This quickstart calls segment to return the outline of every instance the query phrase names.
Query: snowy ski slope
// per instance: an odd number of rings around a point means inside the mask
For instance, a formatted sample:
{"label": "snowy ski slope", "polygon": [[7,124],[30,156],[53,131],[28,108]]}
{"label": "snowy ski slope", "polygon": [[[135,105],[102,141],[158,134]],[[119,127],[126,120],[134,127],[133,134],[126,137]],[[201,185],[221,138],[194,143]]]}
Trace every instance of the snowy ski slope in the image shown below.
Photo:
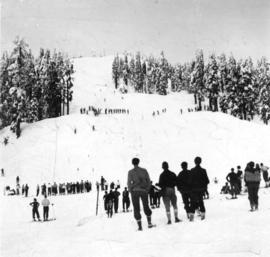
{"label": "snowy ski slope", "polygon": [[[100,215],[95,217],[95,206],[96,196],[95,191],[88,194],[55,197],[51,199],[55,204],[57,220],[49,223],[31,223],[31,210],[27,203],[33,198],[11,197],[0,196],[2,204],[1,213],[1,256],[104,256],[196,256],[212,257],[221,256],[246,257],[259,255],[264,257],[269,256],[270,250],[267,241],[270,237],[269,212],[270,201],[269,196],[270,191],[264,188],[260,192],[260,212],[249,213],[247,195],[241,196],[237,201],[228,201],[218,193],[230,168],[239,165],[244,166],[248,161],[263,162],[270,166],[270,131],[269,126],[239,120],[226,114],[206,112],[188,113],[186,108],[193,107],[193,96],[184,93],[165,96],[134,94],[123,95],[114,91],[111,79],[112,56],[100,58],[81,58],[74,61],[76,71],[75,75],[74,98],[71,108],[72,115],[42,121],[32,124],[22,124],[22,136],[17,140],[7,127],[0,132],[1,139],[9,135],[9,142],[8,146],[0,145],[0,162],[6,173],[6,178],[0,178],[2,191],[4,185],[15,186],[15,177],[19,175],[22,183],[30,183],[30,196],[34,193],[36,184],[46,182],[67,182],[88,179],[95,183],[103,175],[109,181],[119,179],[123,187],[126,182],[127,172],[131,167],[131,159],[135,156],[140,157],[142,166],[148,169],[151,179],[156,182],[161,171],[161,162],[165,160],[169,162],[171,171],[179,173],[181,161],[188,161],[189,167],[193,166],[194,157],[200,155],[203,160],[202,166],[207,169],[211,182],[216,176],[221,182],[217,185],[211,184],[209,189],[211,198],[207,203],[207,219],[202,222],[197,220],[191,225],[186,219],[179,194],[178,199],[180,215],[184,222],[167,227],[164,207],[153,212],[153,220],[159,226],[152,230],[145,229],[139,236],[131,213],[119,214],[111,219],[107,219],[102,208],[102,203],[100,199]],[[129,114],[93,115],[80,114],[80,107],[88,108],[89,104],[101,108],[122,108],[129,109]],[[158,110],[160,114],[153,117],[152,113]],[[167,113],[160,113],[163,108],[167,109]],[[180,116],[180,107],[185,112]],[[94,124],[96,131],[91,131]]]}

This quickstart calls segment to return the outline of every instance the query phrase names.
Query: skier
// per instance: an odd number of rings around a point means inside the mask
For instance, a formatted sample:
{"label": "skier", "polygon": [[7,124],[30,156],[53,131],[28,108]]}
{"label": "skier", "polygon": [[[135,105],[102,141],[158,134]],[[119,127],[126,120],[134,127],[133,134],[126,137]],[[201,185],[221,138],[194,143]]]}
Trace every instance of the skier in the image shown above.
{"label": "skier", "polygon": [[263,176],[263,178],[265,182],[265,186],[266,188],[269,187],[269,177],[268,179],[269,174],[268,173],[269,167],[265,166],[262,162],[260,165]]}
{"label": "skier", "polygon": [[127,189],[127,187],[126,186],[123,192],[122,191],[122,196],[123,212],[127,211],[126,212],[130,211],[127,209],[129,209],[130,203],[129,193]]}
{"label": "skier", "polygon": [[254,161],[253,163],[252,161],[248,163],[245,170],[244,179],[246,183],[248,191],[248,200],[249,198],[251,208],[250,211],[258,210],[258,193],[261,177],[260,172],[254,168]]}
{"label": "skier", "polygon": [[114,210],[116,214],[118,212],[119,200],[120,192],[119,194],[118,189],[117,186],[114,192]]}
{"label": "skier", "polygon": [[103,176],[101,176],[101,181],[100,183],[101,187],[102,192],[104,189],[105,180]]}
{"label": "skier", "polygon": [[36,194],[37,197],[39,194],[40,189],[39,185],[37,185]]}
{"label": "skier", "polygon": [[32,202],[28,205],[32,206],[32,213],[33,221],[36,221],[35,216],[37,216],[38,220],[41,221],[40,219],[39,210],[38,212],[39,202],[38,204],[36,197],[35,199],[34,197],[33,202]]}
{"label": "skier", "polygon": [[167,224],[171,224],[171,218],[170,205],[173,205],[175,221],[177,223],[181,221],[178,217],[177,198],[176,194],[175,193],[175,188],[177,179],[176,174],[169,170],[169,166],[167,162],[163,162],[162,165],[163,172],[161,174],[159,178],[159,182],[158,184],[161,189],[161,193],[165,207],[168,220]]}
{"label": "skier", "polygon": [[205,218],[205,208],[203,200],[203,194],[206,188],[209,183],[209,178],[208,178],[206,170],[201,167],[200,165],[202,160],[201,157],[196,157],[194,160],[196,166],[195,167],[191,169],[190,174],[190,183],[189,181],[191,188],[191,207],[190,211],[189,220],[192,221],[194,220],[194,214],[196,209],[199,208],[201,215],[201,219],[204,220]]}
{"label": "skier", "polygon": [[28,194],[29,188],[28,184],[26,184],[24,189],[25,193],[25,197],[28,197]]}
{"label": "skier", "polygon": [[44,221],[48,221],[49,212],[49,208],[50,202],[47,198],[46,194],[45,193],[44,198],[41,203],[43,207],[43,219]]}
{"label": "skier", "polygon": [[148,198],[148,192],[150,188],[151,185],[149,175],[146,169],[142,168],[138,166],[140,161],[138,158],[133,158],[132,161],[134,168],[129,171],[128,174],[128,178],[127,183],[129,192],[131,193],[131,197],[134,211],[134,218],[136,219],[138,226],[138,230],[142,232],[142,226],[140,210],[140,199],[142,200],[144,212],[147,217],[148,227],[148,228],[152,228],[154,226],[151,222],[151,218],[152,212],[150,208],[149,209]]}
{"label": "skier", "polygon": [[1,170],[1,176],[4,177],[5,175],[3,167]]}
{"label": "skier", "polygon": [[16,184],[19,184],[20,183],[20,179],[18,175],[16,178]]}
{"label": "skier", "polygon": [[182,171],[178,174],[177,181],[177,187],[182,196],[182,199],[184,204],[184,208],[186,212],[188,220],[191,213],[191,191],[190,180],[189,175],[190,177],[190,172],[188,169],[188,163],[184,161],[184,162],[181,163]]}
{"label": "skier", "polygon": [[230,183],[231,191],[231,195],[232,197],[230,198],[235,199],[238,197],[236,196],[238,192],[238,180],[239,182],[237,174],[234,172],[234,168],[231,168],[231,172],[226,176],[226,180]]}
{"label": "skier", "polygon": [[243,173],[241,169],[241,166],[238,165],[237,168],[237,174],[236,172],[238,180],[238,181],[237,185],[238,183],[239,195],[241,193],[242,189],[242,183]]}
{"label": "skier", "polygon": [[106,195],[105,202],[106,205],[108,218],[111,218],[113,213],[113,208],[115,197],[114,193],[111,189],[110,192],[110,193]]}
{"label": "skier", "polygon": [[104,205],[104,210],[107,211],[107,205],[106,198],[108,194],[106,190],[103,197]]}

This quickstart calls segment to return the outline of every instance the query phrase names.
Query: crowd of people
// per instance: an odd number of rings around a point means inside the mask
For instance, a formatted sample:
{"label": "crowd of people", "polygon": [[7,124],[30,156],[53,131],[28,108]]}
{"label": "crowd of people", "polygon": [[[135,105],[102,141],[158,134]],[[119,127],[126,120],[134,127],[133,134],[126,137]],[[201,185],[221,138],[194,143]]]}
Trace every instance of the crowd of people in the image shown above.
{"label": "crowd of people", "polygon": [[80,113],[83,114],[90,114],[90,112],[93,112],[96,117],[102,113],[106,114],[104,115],[111,114],[129,114],[129,109],[121,108],[107,108],[103,109],[101,108],[97,108],[93,106],[88,106],[88,108],[80,108]]}
{"label": "crowd of people", "polygon": [[261,174],[265,183],[265,188],[270,187],[270,181],[268,172],[269,168],[262,163],[256,164],[252,161],[247,164],[243,174],[240,166],[237,166],[237,172],[235,172],[234,168],[231,168],[231,171],[226,177],[227,182],[225,184],[222,188],[221,191],[222,194],[231,194],[231,199],[236,199],[239,194],[243,191],[243,184],[244,186],[244,191],[248,191],[248,196],[250,203],[250,207],[251,207],[250,211],[258,210],[258,193],[261,180]]}

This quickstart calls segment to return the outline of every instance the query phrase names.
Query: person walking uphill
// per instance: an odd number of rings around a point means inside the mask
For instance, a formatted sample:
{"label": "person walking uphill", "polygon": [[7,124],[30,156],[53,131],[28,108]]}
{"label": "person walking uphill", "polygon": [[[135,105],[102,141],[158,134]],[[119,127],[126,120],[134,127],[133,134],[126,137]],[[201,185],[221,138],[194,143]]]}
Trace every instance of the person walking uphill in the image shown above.
{"label": "person walking uphill", "polygon": [[191,212],[189,217],[190,221],[194,221],[194,214],[196,209],[199,208],[199,210],[201,214],[201,220],[205,219],[205,208],[203,200],[203,195],[207,186],[209,183],[209,178],[208,178],[206,170],[201,167],[200,165],[202,160],[201,157],[196,157],[194,161],[196,166],[195,167],[191,169],[190,174],[191,197]]}
{"label": "person walking uphill", "polygon": [[138,226],[138,230],[140,231],[142,230],[142,226],[140,210],[140,198],[142,201],[143,207],[145,215],[147,216],[148,228],[152,228],[154,226],[151,222],[151,218],[152,212],[149,206],[148,201],[148,194],[151,184],[149,176],[147,170],[138,166],[140,161],[138,158],[133,158],[132,161],[134,168],[128,172],[128,179],[127,183],[129,192],[131,193],[131,197],[134,211],[134,218],[136,219]]}
{"label": "person walking uphill", "polygon": [[261,179],[261,177],[260,170],[254,168],[254,162],[249,162],[246,167],[244,177],[245,182],[247,186],[248,192],[248,200],[249,198],[251,208],[250,211],[258,210],[258,192]]}
{"label": "person walking uphill", "polygon": [[180,222],[179,217],[178,219],[177,199],[175,192],[175,188],[177,180],[176,174],[172,172],[169,170],[169,166],[167,162],[163,162],[162,165],[163,172],[161,174],[159,178],[159,186],[161,189],[161,193],[165,207],[168,220],[167,224],[171,224],[171,219],[170,204],[172,204],[174,211],[175,223]]}

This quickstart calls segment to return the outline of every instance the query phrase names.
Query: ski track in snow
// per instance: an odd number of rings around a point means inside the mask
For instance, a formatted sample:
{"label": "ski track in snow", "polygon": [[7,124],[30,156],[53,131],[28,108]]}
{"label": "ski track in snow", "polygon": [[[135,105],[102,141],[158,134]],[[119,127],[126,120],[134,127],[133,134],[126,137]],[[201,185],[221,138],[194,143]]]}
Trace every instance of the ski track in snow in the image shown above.
{"label": "ski track in snow", "polygon": [[[226,196],[218,194],[230,168],[239,164],[244,168],[246,161],[264,162],[270,166],[269,146],[270,142],[270,127],[240,120],[222,113],[203,112],[199,113],[187,113],[187,108],[194,107],[192,96],[183,92],[166,96],[135,94],[122,95],[114,91],[111,79],[111,67],[113,56],[101,58],[83,58],[75,59],[74,99],[71,108],[71,115],[42,121],[32,124],[23,124],[22,136],[18,139],[6,128],[0,131],[1,138],[9,135],[9,144],[5,147],[1,144],[0,162],[6,172],[6,177],[0,179],[0,187],[2,192],[5,185],[15,186],[15,177],[19,175],[23,184],[27,182],[30,186],[30,198],[18,196],[1,196],[1,228],[0,232],[1,248],[0,256],[6,257],[83,256],[103,257],[107,256],[156,257],[170,256],[193,257],[269,257],[270,249],[269,245],[270,231],[269,219],[270,189],[261,188],[259,193],[260,208],[258,212],[250,213],[247,195],[243,194],[236,200],[226,200]],[[194,223],[187,221],[180,194],[177,192],[179,215],[183,221],[178,224],[166,225],[165,210],[161,201],[161,208],[153,210],[153,223],[157,224],[157,228],[147,229],[145,217],[142,213],[143,232],[136,231],[137,226],[132,213],[118,213],[109,220],[103,210],[102,193],[99,198],[99,214],[95,217],[96,191],[84,194],[49,197],[54,204],[55,214],[50,207],[50,216],[55,215],[57,220],[49,222],[31,222],[31,208],[28,204],[34,196],[37,183],[48,182],[64,182],[90,179],[95,190],[95,182],[103,175],[109,181],[119,179],[123,188],[126,184],[127,172],[131,167],[130,159],[137,155],[141,160],[141,166],[147,168],[152,180],[156,183],[161,171],[161,162],[167,160],[171,170],[178,174],[181,162],[187,160],[191,169],[193,165],[193,158],[198,155],[203,157],[203,166],[207,169],[211,183],[209,187],[210,199],[205,201],[207,211],[206,220],[202,221],[196,216]],[[101,108],[129,108],[130,114],[113,114],[105,116],[79,115],[80,107],[88,108],[89,104]],[[218,178],[219,184],[212,183],[214,177]],[[160,114],[153,117],[152,112],[158,110]],[[184,111],[183,115],[178,114],[181,107]],[[168,109],[166,113],[160,112],[164,108]],[[92,125],[97,129],[93,132]],[[42,209],[38,209],[42,216]],[[73,134],[76,127],[77,133]],[[119,204],[121,211],[121,200]]]}

